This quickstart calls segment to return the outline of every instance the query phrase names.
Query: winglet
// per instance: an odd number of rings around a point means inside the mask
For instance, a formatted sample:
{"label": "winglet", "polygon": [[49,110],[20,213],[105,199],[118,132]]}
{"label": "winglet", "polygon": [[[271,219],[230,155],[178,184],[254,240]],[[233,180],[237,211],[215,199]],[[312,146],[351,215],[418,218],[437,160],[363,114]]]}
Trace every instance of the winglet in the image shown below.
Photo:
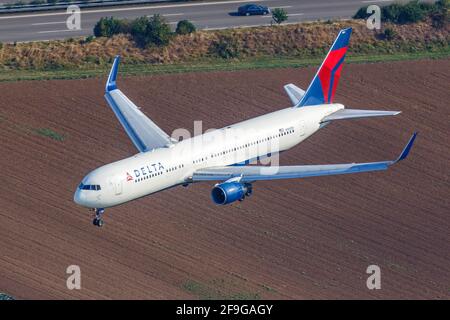
{"label": "winglet", "polygon": [[406,158],[408,155],[411,149],[415,139],[417,135],[417,132],[414,132],[414,133],[405,147],[400,155],[397,160],[394,161],[394,163],[396,163]]}
{"label": "winglet", "polygon": [[105,89],[105,92],[109,92],[113,90],[117,89],[116,82],[117,75],[118,71],[118,67],[120,62],[120,57],[121,56],[117,55],[114,61],[108,78]]}

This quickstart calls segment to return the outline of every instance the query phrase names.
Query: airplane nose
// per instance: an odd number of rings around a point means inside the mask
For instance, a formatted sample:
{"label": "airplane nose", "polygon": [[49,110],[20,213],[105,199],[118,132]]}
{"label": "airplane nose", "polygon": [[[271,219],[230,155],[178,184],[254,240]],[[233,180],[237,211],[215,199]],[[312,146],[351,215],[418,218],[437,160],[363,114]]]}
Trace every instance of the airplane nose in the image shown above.
{"label": "airplane nose", "polygon": [[82,190],[77,189],[74,195],[74,202],[80,205],[84,205],[85,198],[85,194],[82,192],[80,191]]}

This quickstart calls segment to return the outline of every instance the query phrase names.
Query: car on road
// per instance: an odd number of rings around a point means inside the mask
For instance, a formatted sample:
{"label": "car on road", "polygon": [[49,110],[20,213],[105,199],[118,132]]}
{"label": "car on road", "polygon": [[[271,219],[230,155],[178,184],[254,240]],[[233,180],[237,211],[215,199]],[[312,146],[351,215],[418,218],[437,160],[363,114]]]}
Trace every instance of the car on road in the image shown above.
{"label": "car on road", "polygon": [[270,13],[270,9],[266,6],[259,5],[253,4],[245,4],[247,5],[240,6],[238,9],[238,14],[242,16],[259,15],[266,15]]}

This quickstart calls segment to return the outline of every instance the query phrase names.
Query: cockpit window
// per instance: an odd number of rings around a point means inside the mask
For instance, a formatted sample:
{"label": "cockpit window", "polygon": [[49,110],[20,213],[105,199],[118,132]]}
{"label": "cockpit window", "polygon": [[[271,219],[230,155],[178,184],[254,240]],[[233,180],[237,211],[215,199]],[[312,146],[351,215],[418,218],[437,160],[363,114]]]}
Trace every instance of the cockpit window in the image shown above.
{"label": "cockpit window", "polygon": [[82,182],[79,186],[79,189],[82,190],[92,190],[96,191],[101,190],[101,189],[100,185],[84,185]]}

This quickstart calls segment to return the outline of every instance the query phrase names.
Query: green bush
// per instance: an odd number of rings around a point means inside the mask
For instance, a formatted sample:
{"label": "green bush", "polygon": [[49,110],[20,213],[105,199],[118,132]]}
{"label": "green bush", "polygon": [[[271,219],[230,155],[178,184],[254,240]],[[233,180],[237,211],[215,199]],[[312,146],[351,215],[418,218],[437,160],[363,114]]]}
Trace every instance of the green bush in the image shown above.
{"label": "green bush", "polygon": [[147,47],[153,45],[159,46],[163,46],[169,44],[173,34],[166,20],[160,14],[155,14],[153,17],[149,18],[145,16],[137,19],[132,22],[131,27],[131,34],[138,45],[142,47]]}
{"label": "green bush", "polygon": [[88,43],[92,42],[95,38],[95,36],[91,35],[87,36],[84,40],[83,43]]}
{"label": "green bush", "polygon": [[365,7],[360,7],[353,17],[351,18],[356,19],[367,19],[369,15],[368,13],[367,15],[367,10],[368,6],[363,6]]}
{"label": "green bush", "polygon": [[[131,34],[137,45],[145,48],[152,45],[161,46],[167,45],[170,41],[173,35],[169,25],[161,15],[157,14],[150,18],[146,16],[144,16],[131,21],[124,19],[120,19],[112,17],[103,17],[97,22],[94,28],[94,35],[97,37],[112,37],[113,35],[121,33],[126,34]],[[187,24],[183,25],[187,27],[183,30],[190,30]]]}
{"label": "green bush", "polygon": [[272,12],[272,17],[274,21],[278,24],[280,24],[288,20],[288,16],[286,10],[285,10],[281,8],[274,8]]}
{"label": "green bush", "polygon": [[[399,8],[395,8],[393,12],[389,12],[390,18],[391,19],[387,19],[388,13],[388,9],[392,6],[386,6],[382,9],[382,16],[385,16],[385,20],[391,22],[400,24],[413,23],[424,20],[425,15],[426,11],[422,7],[417,1],[413,1],[403,5],[395,5],[396,7],[399,6]],[[383,10],[384,8],[384,13],[383,15]]]}
{"label": "green bush", "polygon": [[[403,4],[395,3],[381,7],[381,20],[385,22],[391,22],[397,24],[402,24],[413,23],[421,21],[430,16],[436,11],[438,7],[445,5],[449,0],[442,0],[435,3],[423,3],[416,0]],[[353,17],[355,19],[366,19],[371,15],[367,13],[367,6],[359,8]]]}
{"label": "green bush", "polygon": [[435,7],[435,8],[431,14],[432,23],[433,27],[441,29],[442,28],[444,28],[449,21],[450,0],[441,0],[436,2]]}
{"label": "green bush", "polygon": [[391,28],[386,28],[383,33],[384,39],[389,40],[389,41],[394,39],[395,38],[397,34],[395,30]]}
{"label": "green bush", "polygon": [[450,9],[450,0],[438,0],[440,1],[436,1],[435,5],[437,9],[448,9],[446,10]]}
{"label": "green bush", "polygon": [[239,58],[241,52],[241,48],[240,43],[237,39],[231,36],[222,36],[211,44],[210,53],[224,59],[228,59]]}
{"label": "green bush", "polygon": [[103,17],[95,24],[93,32],[96,37],[111,37],[116,34],[123,33],[129,33],[129,24],[127,20],[115,18],[116,17]]}
{"label": "green bush", "polygon": [[194,24],[187,20],[182,20],[177,23],[176,32],[177,34],[181,35],[188,34],[192,33],[196,31],[196,28]]}

